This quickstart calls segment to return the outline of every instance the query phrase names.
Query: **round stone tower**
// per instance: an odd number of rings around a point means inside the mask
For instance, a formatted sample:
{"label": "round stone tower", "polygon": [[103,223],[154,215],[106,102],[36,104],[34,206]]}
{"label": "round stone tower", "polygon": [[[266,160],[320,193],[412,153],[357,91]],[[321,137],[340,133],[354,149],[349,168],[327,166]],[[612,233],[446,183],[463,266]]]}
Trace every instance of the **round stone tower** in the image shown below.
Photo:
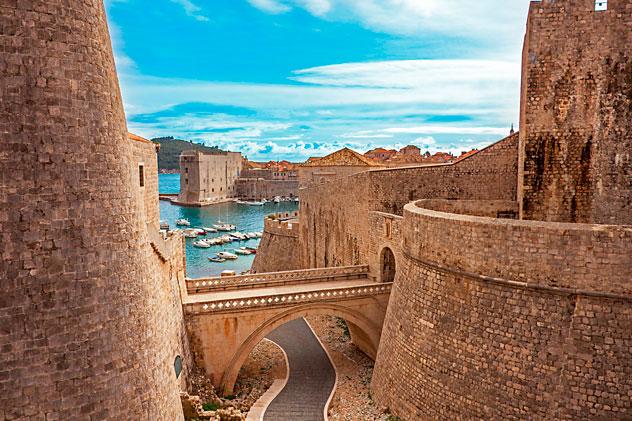
{"label": "round stone tower", "polygon": [[146,226],[135,211],[133,189],[139,180],[132,177],[131,151],[102,0],[3,0],[0,5],[0,262],[0,419],[58,420],[83,419],[182,419],[177,381],[162,352],[158,319],[168,317],[157,311],[152,291],[160,287],[149,260]]}

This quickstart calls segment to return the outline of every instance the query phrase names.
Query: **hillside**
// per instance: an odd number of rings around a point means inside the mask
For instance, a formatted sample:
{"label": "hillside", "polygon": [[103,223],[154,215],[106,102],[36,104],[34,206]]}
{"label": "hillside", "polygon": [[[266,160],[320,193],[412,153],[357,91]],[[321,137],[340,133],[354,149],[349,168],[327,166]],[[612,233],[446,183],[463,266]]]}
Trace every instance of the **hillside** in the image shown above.
{"label": "hillside", "polygon": [[155,138],[151,140],[160,144],[160,150],[158,156],[158,167],[159,171],[163,170],[168,171],[179,170],[179,157],[182,151],[191,149],[198,150],[211,154],[219,154],[224,152],[215,146],[211,147],[171,137],[163,137],[161,138]]}

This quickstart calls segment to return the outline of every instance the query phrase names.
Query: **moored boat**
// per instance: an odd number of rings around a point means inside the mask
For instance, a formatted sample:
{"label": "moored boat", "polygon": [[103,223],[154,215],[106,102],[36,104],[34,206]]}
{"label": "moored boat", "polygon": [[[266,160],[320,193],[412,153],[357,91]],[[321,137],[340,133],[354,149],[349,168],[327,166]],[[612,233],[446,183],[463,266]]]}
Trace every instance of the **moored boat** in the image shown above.
{"label": "moored boat", "polygon": [[229,260],[235,260],[239,257],[237,255],[229,252],[223,251],[218,253],[217,252],[217,257],[223,258]]}
{"label": "moored boat", "polygon": [[183,218],[176,220],[176,222],[175,222],[177,226],[189,226],[192,224],[185,218]]}
{"label": "moored boat", "polygon": [[208,260],[212,262],[219,263],[223,263],[227,260],[226,259],[218,257],[208,257]]}
{"label": "moored boat", "polygon": [[243,255],[248,255],[252,254],[252,252],[243,248],[239,248],[234,250],[236,254]]}
{"label": "moored boat", "polygon": [[197,238],[198,234],[196,231],[188,229],[187,229],[183,231],[183,233],[184,237],[189,238]]}
{"label": "moored boat", "polygon": [[201,240],[193,242],[193,246],[199,248],[210,248],[211,245],[205,240]]}

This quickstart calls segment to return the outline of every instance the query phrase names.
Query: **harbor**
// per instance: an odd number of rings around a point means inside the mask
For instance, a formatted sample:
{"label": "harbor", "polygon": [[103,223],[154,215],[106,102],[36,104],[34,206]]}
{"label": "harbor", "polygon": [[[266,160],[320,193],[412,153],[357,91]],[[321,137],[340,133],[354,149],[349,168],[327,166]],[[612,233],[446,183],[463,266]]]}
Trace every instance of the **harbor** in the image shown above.
{"label": "harbor", "polygon": [[[163,224],[168,224],[170,230],[181,229],[185,235],[186,247],[187,276],[192,277],[218,276],[224,271],[232,271],[239,274],[250,270],[260,241],[266,215],[278,212],[292,212],[298,209],[298,203],[293,201],[268,201],[259,206],[250,206],[243,203],[231,202],[217,204],[205,207],[182,207],[161,199],[160,204],[160,219]],[[159,179],[161,194],[175,193],[178,175],[168,174],[160,174]],[[179,225],[175,223],[180,220],[186,220],[188,224]]]}

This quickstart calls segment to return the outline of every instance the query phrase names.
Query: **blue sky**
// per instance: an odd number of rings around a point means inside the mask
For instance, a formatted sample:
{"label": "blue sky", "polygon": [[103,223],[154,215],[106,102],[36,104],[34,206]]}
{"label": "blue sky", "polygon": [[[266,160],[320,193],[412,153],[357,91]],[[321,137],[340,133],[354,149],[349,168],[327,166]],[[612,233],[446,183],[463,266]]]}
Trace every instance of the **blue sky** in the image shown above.
{"label": "blue sky", "polygon": [[521,48],[529,0],[191,0],[105,0],[129,130],[146,137],[175,136],[241,152],[254,160],[285,159],[301,161],[310,156],[321,156],[345,146],[364,152],[375,147],[399,148],[411,143],[429,151],[461,151],[486,145],[507,135],[511,123],[518,123]]}

